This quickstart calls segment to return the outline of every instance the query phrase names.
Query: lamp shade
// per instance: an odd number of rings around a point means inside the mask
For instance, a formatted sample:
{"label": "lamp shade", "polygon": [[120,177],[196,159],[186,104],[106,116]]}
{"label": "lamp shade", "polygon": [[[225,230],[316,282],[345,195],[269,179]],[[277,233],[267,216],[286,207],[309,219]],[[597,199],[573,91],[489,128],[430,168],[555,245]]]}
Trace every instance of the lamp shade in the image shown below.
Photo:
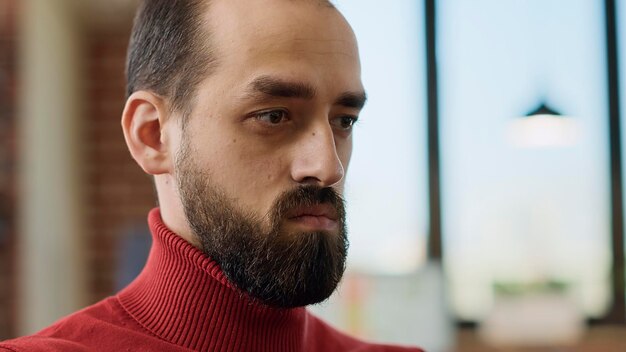
{"label": "lamp shade", "polygon": [[526,117],[531,117],[543,115],[556,116],[562,116],[560,113],[551,108],[544,102],[542,102],[539,106],[528,113],[527,112]]}
{"label": "lamp shade", "polygon": [[559,148],[570,147],[576,144],[579,139],[579,127],[576,119],[570,116],[565,116],[549,106],[546,102],[541,102],[536,108],[532,110],[524,116],[516,118],[508,125],[508,142],[515,147],[528,149],[547,148]]}

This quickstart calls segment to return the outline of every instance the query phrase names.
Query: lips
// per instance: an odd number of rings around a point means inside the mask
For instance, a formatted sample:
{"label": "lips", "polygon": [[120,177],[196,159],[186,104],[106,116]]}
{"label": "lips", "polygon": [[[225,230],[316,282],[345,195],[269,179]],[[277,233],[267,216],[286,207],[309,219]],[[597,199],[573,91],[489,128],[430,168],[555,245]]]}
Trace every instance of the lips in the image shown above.
{"label": "lips", "polygon": [[294,208],[288,215],[288,220],[303,227],[314,230],[336,231],[338,227],[338,217],[336,209],[332,206],[328,204],[320,204],[318,205]]}
{"label": "lips", "polygon": [[307,216],[320,217],[324,217],[334,221],[338,220],[337,219],[337,211],[332,205],[328,204],[318,204],[318,205],[298,207],[293,210],[289,212],[287,217],[290,219],[295,219],[301,217]]}

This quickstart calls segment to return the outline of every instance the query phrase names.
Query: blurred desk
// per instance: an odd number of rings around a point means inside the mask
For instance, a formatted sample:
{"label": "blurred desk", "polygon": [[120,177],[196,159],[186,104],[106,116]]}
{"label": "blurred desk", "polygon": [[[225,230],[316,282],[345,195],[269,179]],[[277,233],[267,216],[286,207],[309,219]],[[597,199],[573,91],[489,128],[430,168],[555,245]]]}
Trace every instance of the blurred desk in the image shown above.
{"label": "blurred desk", "polygon": [[507,349],[490,347],[482,342],[475,329],[459,329],[457,335],[457,348],[452,352],[621,352],[626,351],[626,326],[622,325],[606,325],[604,326],[593,326],[589,328],[580,342],[575,346],[559,346],[527,348],[515,348]]}

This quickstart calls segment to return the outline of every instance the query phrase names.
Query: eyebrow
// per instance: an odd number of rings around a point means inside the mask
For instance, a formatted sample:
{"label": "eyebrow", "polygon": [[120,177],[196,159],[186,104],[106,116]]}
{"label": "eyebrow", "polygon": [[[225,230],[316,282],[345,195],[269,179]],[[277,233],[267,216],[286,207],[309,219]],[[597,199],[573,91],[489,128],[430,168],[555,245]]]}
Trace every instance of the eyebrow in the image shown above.
{"label": "eyebrow", "polygon": [[345,92],[339,96],[339,98],[335,101],[334,105],[340,105],[345,107],[359,109],[359,110],[363,108],[367,100],[366,92]]}
{"label": "eyebrow", "polygon": [[259,92],[269,96],[276,97],[292,98],[311,99],[315,97],[316,93],[315,88],[307,83],[287,81],[268,76],[261,76],[253,80],[250,86],[250,92],[252,96]]}
{"label": "eyebrow", "polygon": [[[253,97],[258,95],[258,93],[272,97],[286,98],[313,99],[316,95],[316,90],[312,85],[302,82],[292,81],[288,81],[274,77],[265,75],[254,79],[249,85],[248,95]],[[339,105],[350,108],[362,109],[367,99],[366,93],[362,91],[356,92],[344,92],[335,100],[334,105]]]}

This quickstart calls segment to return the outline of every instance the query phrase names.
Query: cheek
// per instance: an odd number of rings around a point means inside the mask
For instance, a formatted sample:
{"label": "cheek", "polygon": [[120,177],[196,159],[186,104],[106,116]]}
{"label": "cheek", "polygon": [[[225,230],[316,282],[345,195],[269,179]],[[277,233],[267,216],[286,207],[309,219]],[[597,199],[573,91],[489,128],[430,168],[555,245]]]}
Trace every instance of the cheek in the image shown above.
{"label": "cheek", "polygon": [[244,205],[260,209],[272,203],[276,194],[280,192],[281,181],[284,177],[284,158],[278,150],[265,150],[254,143],[246,143],[239,138],[235,141],[231,140],[214,161],[214,165],[219,165],[213,174],[220,180],[228,194],[237,199]]}
{"label": "cheek", "polygon": [[270,191],[274,184],[282,179],[283,169],[281,159],[279,156],[273,157],[266,155],[261,155],[255,156],[248,154],[241,159],[241,169],[244,170],[241,175],[242,181],[257,192],[265,190]]}
{"label": "cheek", "polygon": [[196,158],[201,166],[210,173],[211,179],[231,197],[238,199],[242,206],[252,206],[258,209],[273,201],[273,197],[280,193],[285,185],[281,183],[285,178],[286,172],[284,152],[281,141],[269,140],[249,132],[239,123],[235,123],[233,118],[228,118],[228,111],[217,113],[209,119],[204,119],[194,127],[193,140],[196,147]]}

